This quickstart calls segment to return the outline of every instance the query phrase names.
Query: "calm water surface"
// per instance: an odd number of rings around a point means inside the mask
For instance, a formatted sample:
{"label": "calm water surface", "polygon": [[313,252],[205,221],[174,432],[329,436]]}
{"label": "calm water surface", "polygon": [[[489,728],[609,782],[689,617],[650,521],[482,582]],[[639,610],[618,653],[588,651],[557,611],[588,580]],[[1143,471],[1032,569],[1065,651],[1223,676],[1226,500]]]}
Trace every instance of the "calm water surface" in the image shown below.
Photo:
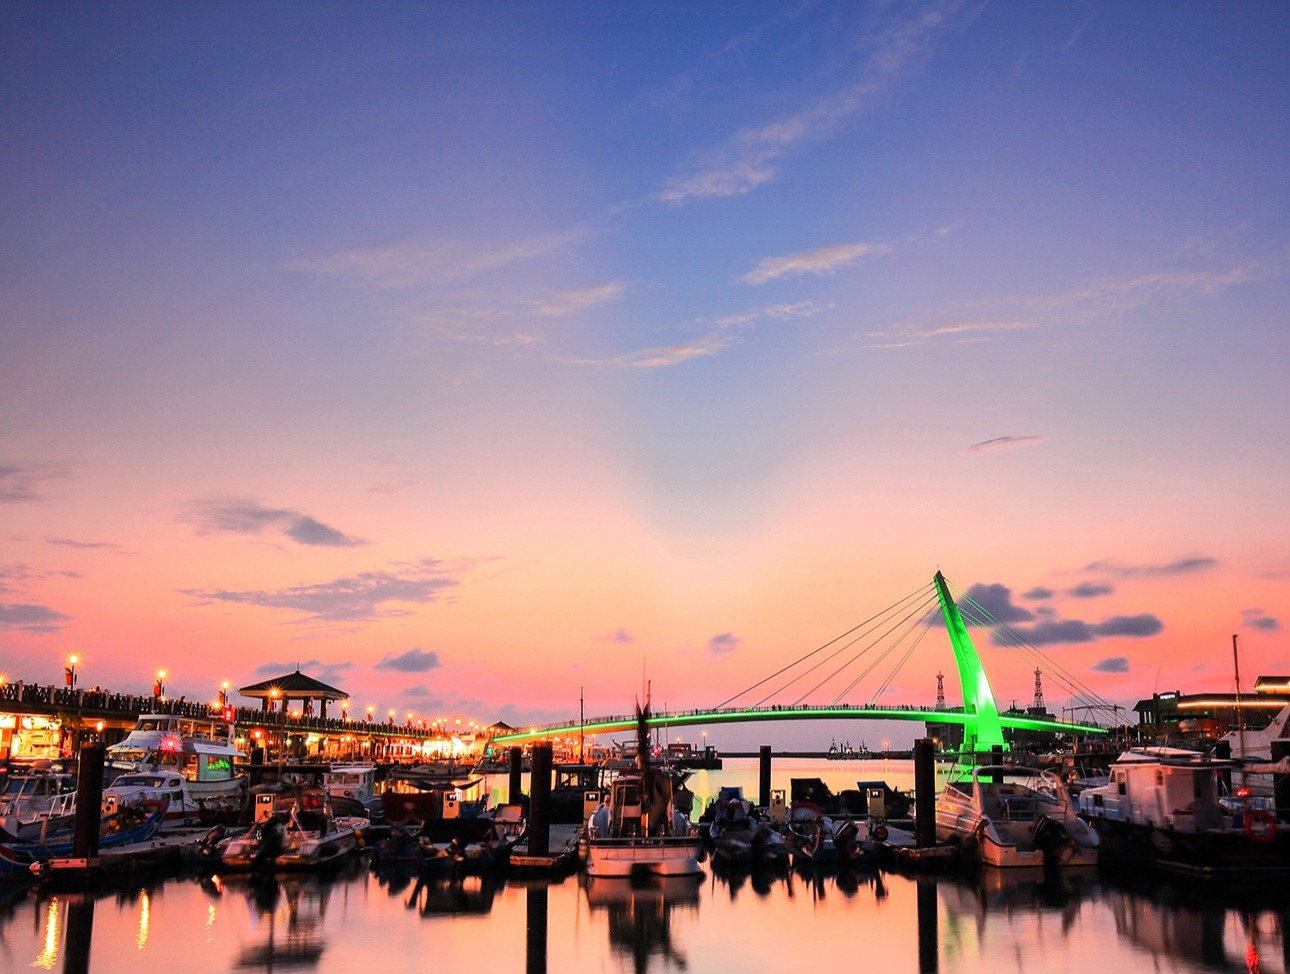
{"label": "calm water surface", "polygon": [[[626,882],[570,877],[559,883],[466,880],[421,882],[406,872],[375,872],[359,862],[329,880],[307,877],[253,883],[246,877],[176,879],[99,894],[62,894],[0,887],[0,971],[136,972],[289,971],[373,974],[377,971],[656,972],[912,971],[969,972],[1020,971],[1120,974],[1141,971],[1286,971],[1287,904],[1258,895],[1217,893],[1190,887],[1148,887],[1088,871],[1046,878],[1041,874],[992,871],[977,879],[911,877],[881,871],[726,875],[707,862],[703,878],[637,888]],[[787,787],[789,776],[823,776],[835,790],[872,777],[907,785],[907,764],[821,762],[776,763],[774,787]],[[696,775],[691,784],[701,797],[730,781],[755,791],[757,762],[730,762],[721,774]]]}

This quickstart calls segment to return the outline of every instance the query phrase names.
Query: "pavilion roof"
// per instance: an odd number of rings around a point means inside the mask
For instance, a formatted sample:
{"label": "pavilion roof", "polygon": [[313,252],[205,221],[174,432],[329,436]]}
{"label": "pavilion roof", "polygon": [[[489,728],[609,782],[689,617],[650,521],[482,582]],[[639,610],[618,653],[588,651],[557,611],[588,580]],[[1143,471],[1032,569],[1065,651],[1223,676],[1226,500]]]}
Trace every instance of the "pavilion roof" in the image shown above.
{"label": "pavilion roof", "polygon": [[295,672],[243,687],[238,690],[241,695],[249,697],[270,697],[274,688],[278,691],[277,696],[284,697],[335,700],[347,699],[350,694],[301,673],[298,668]]}

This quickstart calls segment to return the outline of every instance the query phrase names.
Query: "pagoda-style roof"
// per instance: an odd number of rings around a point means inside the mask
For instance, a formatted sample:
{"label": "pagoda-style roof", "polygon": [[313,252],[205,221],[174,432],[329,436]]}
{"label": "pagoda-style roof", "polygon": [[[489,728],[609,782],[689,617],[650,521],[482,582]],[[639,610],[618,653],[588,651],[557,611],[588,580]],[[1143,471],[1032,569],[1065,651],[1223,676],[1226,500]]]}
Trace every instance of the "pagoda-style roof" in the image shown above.
{"label": "pagoda-style roof", "polygon": [[349,697],[348,693],[308,676],[297,669],[295,672],[240,688],[238,692],[243,696],[265,698],[271,697],[331,700],[343,700]]}

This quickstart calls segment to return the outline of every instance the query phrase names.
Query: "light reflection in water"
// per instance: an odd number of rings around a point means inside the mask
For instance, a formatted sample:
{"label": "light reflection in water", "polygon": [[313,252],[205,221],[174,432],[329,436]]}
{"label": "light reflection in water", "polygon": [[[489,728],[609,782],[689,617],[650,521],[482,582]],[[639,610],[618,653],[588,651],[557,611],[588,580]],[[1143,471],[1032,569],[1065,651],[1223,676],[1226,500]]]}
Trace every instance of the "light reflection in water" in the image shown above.
{"label": "light reflection in water", "polygon": [[136,950],[142,952],[148,944],[150,925],[150,899],[148,894],[145,890],[140,896],[140,902],[138,924],[135,939]]}
{"label": "light reflection in water", "polygon": [[49,901],[45,916],[43,943],[42,949],[33,962],[31,966],[45,970],[52,970],[57,961],[60,941],[60,903],[57,897]]}

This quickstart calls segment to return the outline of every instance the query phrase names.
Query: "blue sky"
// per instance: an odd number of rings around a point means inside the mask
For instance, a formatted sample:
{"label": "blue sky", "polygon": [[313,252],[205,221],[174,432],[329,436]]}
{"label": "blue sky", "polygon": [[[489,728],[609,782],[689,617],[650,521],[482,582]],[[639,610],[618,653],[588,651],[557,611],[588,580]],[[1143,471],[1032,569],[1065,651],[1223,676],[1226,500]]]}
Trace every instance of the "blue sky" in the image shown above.
{"label": "blue sky", "polygon": [[[990,3],[6,5],[0,13],[0,295],[0,520],[0,667],[56,669],[71,645],[102,665],[103,682],[151,684],[149,670],[184,645],[192,696],[269,658],[340,667],[357,698],[514,717],[563,712],[573,680],[592,685],[608,711],[622,710],[646,667],[678,703],[699,705],[945,570],[958,583],[1068,592],[1083,581],[1111,588],[1054,610],[1087,625],[1149,613],[1163,628],[1054,648],[1111,699],[1137,699],[1158,683],[1225,685],[1218,658],[1232,630],[1248,632],[1253,669],[1286,667],[1287,304],[1288,10],[1284,4]],[[411,687],[376,663],[416,651],[442,663]],[[1000,696],[1029,697],[1029,669],[1002,662]],[[928,697],[933,662],[890,692]]]}

